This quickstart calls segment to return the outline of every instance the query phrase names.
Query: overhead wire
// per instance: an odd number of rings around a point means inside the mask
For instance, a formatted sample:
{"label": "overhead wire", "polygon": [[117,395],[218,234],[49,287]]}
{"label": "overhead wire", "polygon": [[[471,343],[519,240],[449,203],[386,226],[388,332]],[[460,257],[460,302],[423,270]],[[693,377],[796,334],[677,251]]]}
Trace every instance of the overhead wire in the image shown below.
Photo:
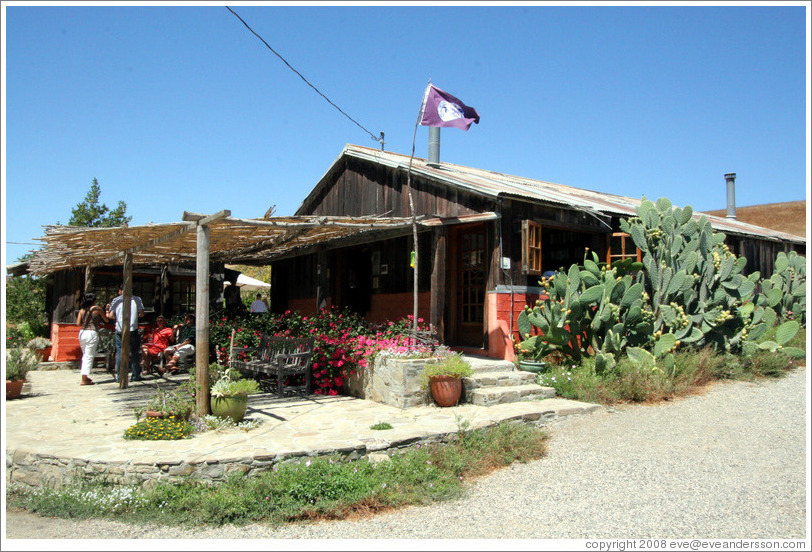
{"label": "overhead wire", "polygon": [[245,27],[253,34],[290,69],[295,73],[309,86],[346,117],[369,135],[375,141],[380,142],[382,151],[384,146],[384,133],[380,132],[380,136],[376,136],[344,111],[317,88],[312,84],[281,55],[273,48],[256,32],[230,7],[226,6],[229,11],[242,22]]}

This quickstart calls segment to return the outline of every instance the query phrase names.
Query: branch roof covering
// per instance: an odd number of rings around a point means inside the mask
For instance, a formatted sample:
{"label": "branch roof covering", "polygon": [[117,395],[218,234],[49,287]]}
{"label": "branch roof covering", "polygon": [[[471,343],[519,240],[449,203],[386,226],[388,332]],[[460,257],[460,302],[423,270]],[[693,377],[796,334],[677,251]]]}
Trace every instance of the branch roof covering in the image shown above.
{"label": "branch roof covering", "polygon": [[[29,262],[29,272],[40,275],[70,268],[121,264],[124,251],[132,251],[134,264],[195,263],[197,243],[196,221],[126,227],[96,228],[61,226],[45,226],[45,235],[37,239],[46,243]],[[260,219],[240,219],[227,216],[209,223],[210,261],[248,264],[266,261],[296,249],[351,236],[401,228],[406,230],[411,226],[412,218],[297,216]],[[419,218],[421,226],[427,221]]]}

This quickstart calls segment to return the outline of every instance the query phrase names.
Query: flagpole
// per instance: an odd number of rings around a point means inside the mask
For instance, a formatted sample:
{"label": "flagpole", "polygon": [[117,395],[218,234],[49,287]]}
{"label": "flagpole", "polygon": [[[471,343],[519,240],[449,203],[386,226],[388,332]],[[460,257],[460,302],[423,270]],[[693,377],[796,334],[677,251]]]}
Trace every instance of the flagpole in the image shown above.
{"label": "flagpole", "polygon": [[414,266],[413,273],[414,277],[413,286],[413,321],[412,325],[413,333],[413,345],[416,345],[417,341],[418,298],[418,270],[419,266],[418,253],[418,239],[416,219],[412,195],[411,184],[411,169],[415,151],[416,131],[422,118],[431,83],[431,79],[429,79],[424,93],[419,112],[415,125],[413,135],[412,149],[407,172],[407,186],[412,223],[414,247]]}

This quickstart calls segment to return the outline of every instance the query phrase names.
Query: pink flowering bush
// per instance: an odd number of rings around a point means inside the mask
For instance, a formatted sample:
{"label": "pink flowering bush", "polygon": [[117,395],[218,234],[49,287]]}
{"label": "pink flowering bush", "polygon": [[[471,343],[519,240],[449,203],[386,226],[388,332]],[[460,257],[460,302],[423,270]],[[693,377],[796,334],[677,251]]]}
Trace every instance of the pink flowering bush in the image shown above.
{"label": "pink flowering bush", "polygon": [[[210,327],[210,342],[213,346],[212,360],[224,364],[228,361],[229,345],[232,330],[235,330],[235,346],[252,347],[257,345],[262,334],[296,337],[310,337],[314,339],[314,353],[312,359],[312,382],[315,395],[340,395],[346,378],[365,368],[374,356],[384,351],[392,355],[404,357],[430,356],[431,348],[413,341],[403,335],[413,325],[411,316],[396,322],[388,322],[384,324],[372,324],[352,312],[336,309],[323,309],[317,316],[304,316],[297,312],[288,311],[281,315],[238,315],[231,317],[220,314],[212,319]],[[423,320],[418,318],[418,329],[424,331]]]}

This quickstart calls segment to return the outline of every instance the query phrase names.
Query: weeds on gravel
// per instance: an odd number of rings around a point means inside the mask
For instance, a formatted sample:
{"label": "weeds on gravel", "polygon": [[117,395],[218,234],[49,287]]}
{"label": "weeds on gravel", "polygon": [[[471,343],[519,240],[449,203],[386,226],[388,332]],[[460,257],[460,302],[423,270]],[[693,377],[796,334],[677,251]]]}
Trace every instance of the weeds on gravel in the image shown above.
{"label": "weeds on gravel", "polygon": [[[555,388],[558,395],[566,398],[609,405],[624,402],[656,402],[666,400],[696,392],[712,381],[724,379],[749,380],[762,377],[779,377],[797,365],[788,355],[780,352],[760,351],[753,355],[746,357],[718,353],[709,348],[698,350],[685,349],[675,353],[675,365],[673,373],[661,367],[654,369],[641,367],[625,358],[620,359],[612,372],[597,374],[592,359],[586,359],[579,365],[550,362],[548,371],[536,377],[539,384]],[[803,336],[792,345],[805,349]]]}
{"label": "weeds on gravel", "polygon": [[31,492],[9,487],[7,505],[28,509],[41,515],[72,518],[113,517],[125,521],[191,525],[259,522],[280,523],[302,520],[337,519],[362,516],[407,505],[422,504],[455,498],[464,492],[464,481],[518,461],[525,462],[543,457],[547,434],[536,427],[518,423],[505,423],[478,430],[469,430],[466,423],[460,423],[460,430],[447,443],[417,444],[391,456],[390,460],[374,463],[367,460],[341,461],[336,458],[316,458],[278,464],[272,470],[253,477],[236,474],[223,483],[209,486],[191,480],[181,483],[160,483],[149,489],[113,487],[107,484],[93,483],[59,489],[47,489]]}

